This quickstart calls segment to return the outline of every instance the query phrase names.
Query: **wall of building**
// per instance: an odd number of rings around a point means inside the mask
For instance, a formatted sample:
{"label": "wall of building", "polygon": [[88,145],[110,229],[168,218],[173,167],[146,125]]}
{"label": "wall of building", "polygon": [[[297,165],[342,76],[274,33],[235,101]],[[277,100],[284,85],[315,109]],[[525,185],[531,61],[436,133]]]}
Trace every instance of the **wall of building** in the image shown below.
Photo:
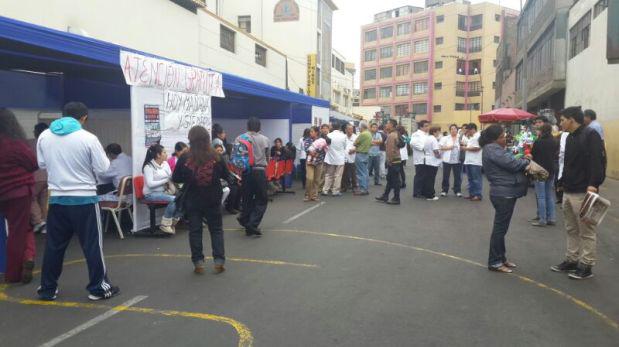
{"label": "wall of building", "polygon": [[[332,90],[331,103],[331,107],[341,113],[348,115],[352,115],[352,106],[354,86],[354,67],[346,63],[346,58],[337,51],[333,50],[333,56],[331,68],[331,86]],[[337,64],[341,66],[338,68]]]}
{"label": "wall of building", "polygon": [[263,44],[255,39],[239,33],[236,34],[236,53],[229,52],[219,47],[221,19],[200,9],[195,14],[168,0],[113,0],[103,1],[59,0],[40,1],[34,0],[0,0],[0,15],[62,31],[67,31],[69,27],[75,33],[191,64],[234,74],[283,88],[285,87],[285,56],[267,47],[267,68],[263,67],[255,63],[255,44]]}
{"label": "wall of building", "polygon": [[593,8],[597,0],[581,0],[571,8],[569,15],[569,29],[588,11],[592,11],[589,47],[567,61],[567,85],[565,99],[566,106],[580,105],[585,109],[592,109],[597,112],[597,116],[605,131],[605,139],[608,156],[608,163],[607,176],[619,179],[619,135],[619,98],[617,98],[617,82],[619,78],[619,64],[609,65],[606,59],[606,49],[608,12],[606,9],[593,19]]}
{"label": "wall of building", "polygon": [[274,9],[279,0],[221,0],[219,6],[219,10],[223,18],[238,25],[238,16],[251,16],[251,30],[253,35],[262,40],[268,42],[274,47],[286,54],[288,58],[288,69],[290,90],[307,92],[307,54],[316,54],[318,46],[317,39],[319,31],[323,39],[321,47],[322,57],[319,61],[318,67],[321,69],[322,81],[320,90],[322,95],[317,96],[328,100],[331,95],[330,89],[331,29],[331,22],[328,26],[321,24],[319,30],[318,19],[319,4],[323,14],[322,18],[330,21],[332,17],[329,11],[329,6],[323,1],[296,1],[299,7],[299,19],[295,21],[274,22]]}

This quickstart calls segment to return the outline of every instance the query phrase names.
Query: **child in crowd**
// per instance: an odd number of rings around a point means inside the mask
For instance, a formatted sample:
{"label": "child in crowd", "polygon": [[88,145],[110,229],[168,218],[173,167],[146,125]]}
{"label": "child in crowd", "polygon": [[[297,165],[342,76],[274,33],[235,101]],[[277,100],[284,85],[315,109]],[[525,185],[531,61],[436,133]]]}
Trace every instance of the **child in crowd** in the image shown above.
{"label": "child in crowd", "polygon": [[328,147],[326,140],[323,138],[317,138],[312,144],[309,148],[308,151],[308,155],[306,163],[309,165],[313,165],[315,162],[318,150],[319,151],[325,151],[329,148]]}

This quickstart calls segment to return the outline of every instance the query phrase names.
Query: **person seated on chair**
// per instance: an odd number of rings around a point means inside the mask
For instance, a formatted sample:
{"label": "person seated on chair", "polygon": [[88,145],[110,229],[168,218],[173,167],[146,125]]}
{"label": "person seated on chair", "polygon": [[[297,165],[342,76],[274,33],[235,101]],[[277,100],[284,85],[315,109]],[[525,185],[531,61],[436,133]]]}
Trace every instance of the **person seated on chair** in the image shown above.
{"label": "person seated on chair", "polygon": [[149,147],[144,161],[142,170],[144,175],[144,188],[143,186],[144,201],[149,202],[157,202],[162,201],[168,203],[161,221],[160,229],[165,233],[170,234],[175,234],[175,226],[181,216],[181,212],[176,210],[175,199],[175,189],[171,180],[172,174],[171,170],[166,160],[167,154],[163,146],[155,144]]}
{"label": "person seated on chair", "polygon": [[106,155],[110,161],[109,169],[104,173],[98,176],[99,185],[97,187],[97,195],[103,195],[119,188],[120,181],[123,177],[132,175],[132,158],[124,153],[123,153],[120,144],[112,143],[105,148]]}

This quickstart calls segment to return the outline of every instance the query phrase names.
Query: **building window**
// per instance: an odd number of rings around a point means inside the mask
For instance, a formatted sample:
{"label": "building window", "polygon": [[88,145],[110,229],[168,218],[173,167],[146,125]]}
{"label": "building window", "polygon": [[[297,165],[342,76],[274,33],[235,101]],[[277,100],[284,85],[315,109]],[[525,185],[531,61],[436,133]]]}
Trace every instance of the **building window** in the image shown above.
{"label": "building window", "polygon": [[427,94],[428,90],[428,83],[426,82],[416,82],[414,83],[413,84],[413,91],[414,95],[418,95]]}
{"label": "building window", "polygon": [[435,62],[435,68],[437,69],[441,69],[443,67],[443,63],[442,61],[439,61]]}
{"label": "building window", "polygon": [[594,13],[593,18],[595,18],[608,7],[608,0],[600,0],[595,4],[594,9]]}
{"label": "building window", "polygon": [[393,27],[391,26],[387,27],[384,27],[380,29],[381,35],[381,39],[391,38],[393,35]]}
{"label": "building window", "polygon": [[247,15],[248,16],[238,16],[238,24],[239,28],[243,30],[248,33],[251,33],[251,16]]}
{"label": "building window", "polygon": [[516,91],[522,90],[523,84],[523,78],[522,67],[522,63],[520,63],[516,68],[516,77],[515,75],[516,83],[516,88],[515,86]]}
{"label": "building window", "polygon": [[393,56],[393,47],[391,46],[385,46],[380,49],[380,57],[381,59],[390,58]]}
{"label": "building window", "polygon": [[437,90],[441,90],[442,88],[442,82],[437,82],[435,83],[434,84],[434,89]]}
{"label": "building window", "polygon": [[462,31],[467,31],[467,16],[462,15],[458,15],[458,29]]}
{"label": "building window", "polygon": [[417,53],[427,53],[429,48],[428,39],[424,39],[424,40],[415,41],[414,44],[414,52]]}
{"label": "building window", "polygon": [[492,84],[492,89],[496,89],[496,81],[493,81]]}
{"label": "building window", "polygon": [[403,44],[399,44],[397,47],[397,57],[406,57],[410,56],[411,46],[411,44],[409,43],[405,43]]}
{"label": "building window", "polygon": [[220,47],[234,53],[235,51],[235,31],[232,30],[222,25],[220,25]]}
{"label": "building window", "polygon": [[380,87],[380,98],[391,98],[392,96],[392,86],[389,86],[385,87]]}
{"label": "building window", "polygon": [[468,109],[469,110],[480,110],[480,104],[478,103],[470,103],[469,102],[467,110]]}
{"label": "building window", "polygon": [[418,104],[413,104],[412,106],[412,110],[413,114],[418,115],[422,115],[427,114],[427,104],[425,103],[422,103]]}
{"label": "building window", "polygon": [[371,61],[375,61],[376,59],[376,49],[371,49],[373,50],[366,50],[364,53],[364,61],[368,62]]}
{"label": "building window", "polygon": [[396,116],[404,116],[408,114],[408,105],[406,104],[402,104],[400,105],[396,105],[395,108],[395,112]]}
{"label": "building window", "polygon": [[481,74],[481,60],[479,59],[475,59],[477,60],[473,60],[469,61],[469,75],[474,75]]}
{"label": "building window", "polygon": [[591,11],[588,11],[570,30],[570,59],[577,55],[589,46],[590,25],[591,21]]}
{"label": "building window", "polygon": [[458,52],[462,53],[466,53],[467,51],[467,42],[466,38],[458,37],[457,50]]}
{"label": "building window", "polygon": [[390,66],[391,67],[386,67],[380,68],[380,78],[383,79],[388,78],[392,78],[393,74],[392,73],[392,67]]}
{"label": "building window", "polygon": [[465,75],[466,73],[466,61],[461,59],[458,59],[457,62],[457,68],[456,73],[459,75]]}
{"label": "building window", "polygon": [[376,99],[376,89],[374,88],[367,88],[369,89],[364,89],[363,94],[363,99]]}
{"label": "building window", "polygon": [[420,61],[414,63],[414,73],[427,73],[428,71],[428,61]]}
{"label": "building window", "polygon": [[497,59],[493,60],[493,67],[495,67],[496,69],[497,65],[497,60],[495,60]]}
{"label": "building window", "polygon": [[455,105],[455,109],[456,111],[460,110],[464,110],[465,109],[465,105],[461,103],[456,103]]}
{"label": "building window", "polygon": [[397,34],[398,36],[410,34],[411,30],[411,23],[409,22],[405,22],[397,25]]}
{"label": "building window", "polygon": [[436,113],[440,113],[442,110],[442,106],[440,105],[434,105],[433,108],[433,112]]}
{"label": "building window", "polygon": [[463,82],[458,81],[457,83],[456,81],[456,96],[463,97],[465,96],[466,84],[467,83]]}
{"label": "building window", "polygon": [[470,97],[474,96],[478,96],[481,94],[482,90],[482,86],[480,81],[470,81],[472,82],[468,82],[468,96]]}
{"label": "building window", "polygon": [[499,14],[495,14],[495,21],[500,22],[501,18],[501,15]]}
{"label": "building window", "polygon": [[500,37],[498,36],[494,36],[494,43],[498,43],[496,44],[500,43]]}
{"label": "building window", "polygon": [[483,24],[483,15],[481,14],[477,15],[475,15],[470,17],[470,26],[469,30],[472,31],[478,30],[482,28]]}
{"label": "building window", "polygon": [[410,88],[409,84],[402,84],[396,86],[396,96],[408,96],[410,93]]}
{"label": "building window", "polygon": [[436,18],[437,23],[441,23],[444,22],[444,15],[438,15]]}
{"label": "building window", "polygon": [[444,43],[444,38],[442,37],[438,37],[435,39],[436,45],[440,45]]}
{"label": "building window", "polygon": [[428,18],[423,18],[425,19],[420,19],[415,21],[415,32],[423,31],[428,29]]}
{"label": "building window", "polygon": [[376,30],[373,30],[365,32],[365,41],[368,42],[376,41],[377,39],[377,32]]}
{"label": "building window", "polygon": [[333,68],[339,72],[340,74],[345,75],[345,63],[340,59],[334,55],[332,55],[332,68]]}
{"label": "building window", "polygon": [[481,52],[482,48],[482,37],[475,37],[470,39],[470,51],[468,51],[472,53],[475,52]]}
{"label": "building window", "polygon": [[396,76],[408,76],[410,73],[410,64],[401,64],[396,66]]}
{"label": "building window", "polygon": [[365,70],[364,75],[364,79],[365,81],[374,80],[376,79],[376,69],[367,69],[369,70]]}
{"label": "building window", "polygon": [[267,61],[267,49],[257,44],[255,46],[255,62],[260,65],[266,67]]}

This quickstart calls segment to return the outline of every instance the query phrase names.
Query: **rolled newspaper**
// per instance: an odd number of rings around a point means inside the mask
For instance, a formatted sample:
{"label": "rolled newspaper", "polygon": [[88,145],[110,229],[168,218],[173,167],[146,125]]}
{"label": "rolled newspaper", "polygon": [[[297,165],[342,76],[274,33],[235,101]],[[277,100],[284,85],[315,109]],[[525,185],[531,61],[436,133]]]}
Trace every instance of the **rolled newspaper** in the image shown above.
{"label": "rolled newspaper", "polygon": [[582,222],[596,226],[600,224],[604,218],[608,210],[611,205],[610,201],[602,197],[598,194],[591,192],[587,192],[586,196],[580,209],[580,213],[579,215]]}

